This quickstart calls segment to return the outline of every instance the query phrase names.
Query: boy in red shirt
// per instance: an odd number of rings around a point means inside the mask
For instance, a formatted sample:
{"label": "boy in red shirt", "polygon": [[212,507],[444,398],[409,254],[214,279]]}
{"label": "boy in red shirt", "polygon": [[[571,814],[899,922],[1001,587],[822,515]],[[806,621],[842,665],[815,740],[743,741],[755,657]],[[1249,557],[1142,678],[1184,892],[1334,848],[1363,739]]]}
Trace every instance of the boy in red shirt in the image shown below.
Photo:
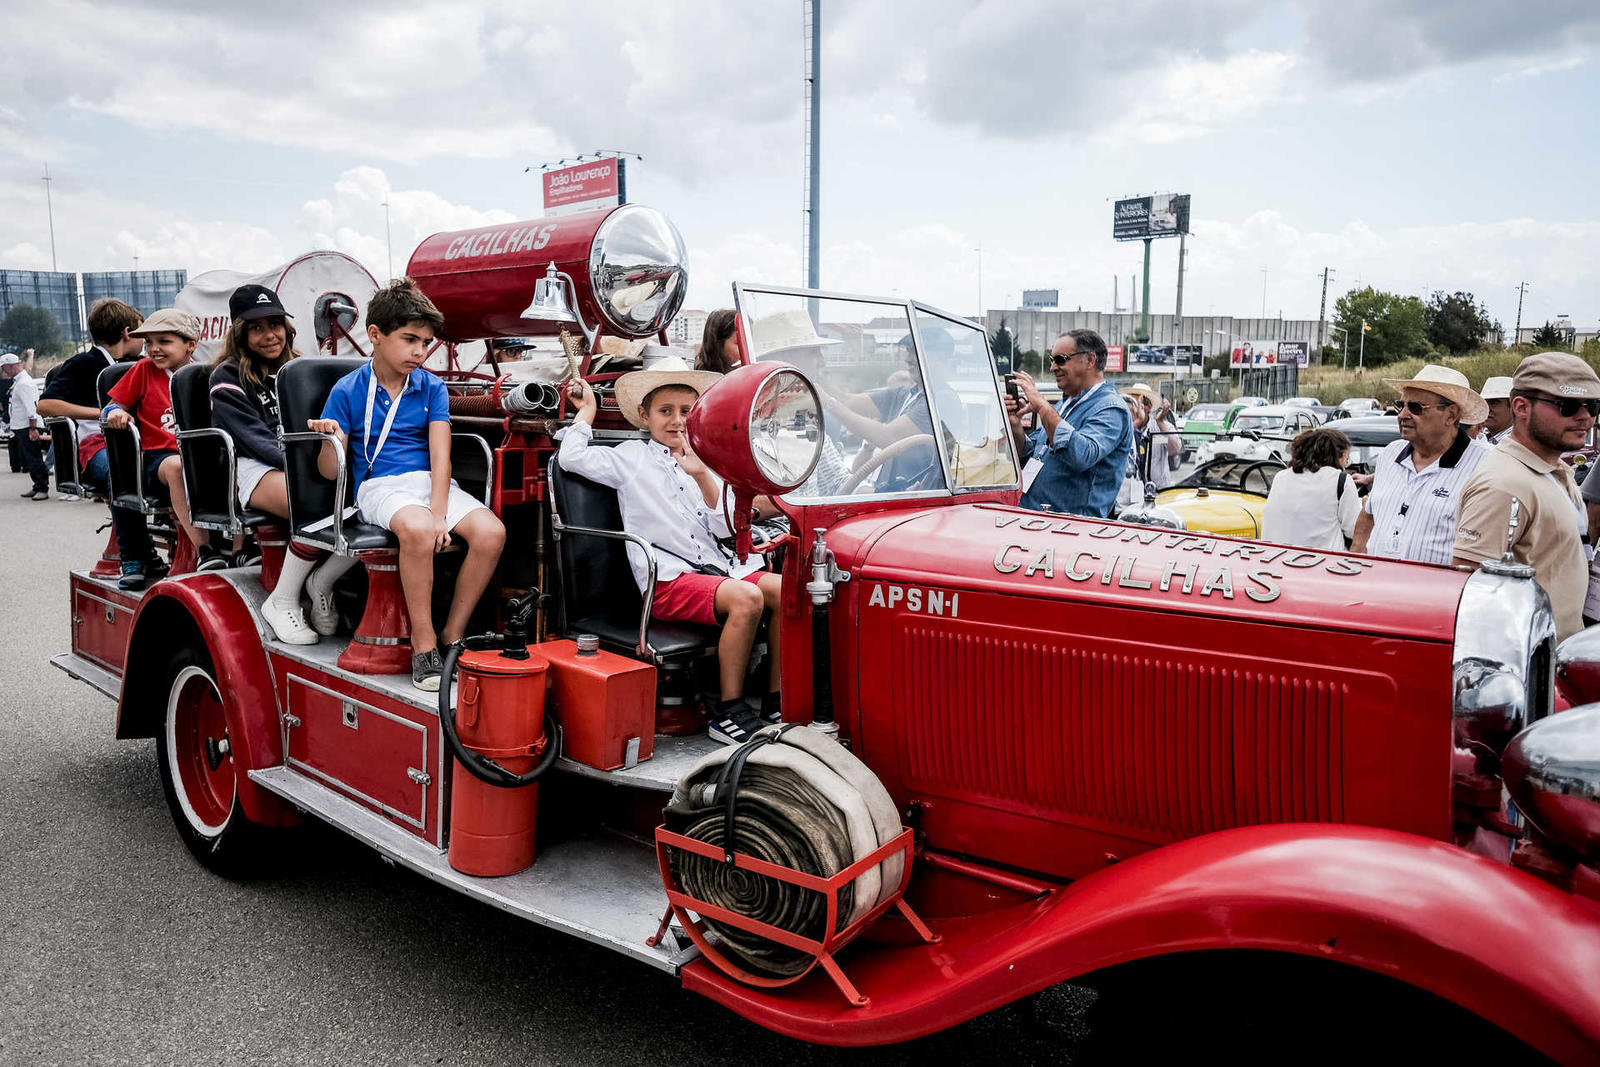
{"label": "boy in red shirt", "polygon": [[[144,337],[146,354],[113,387],[101,420],[106,429],[122,429],[136,424],[143,453],[145,487],[165,486],[179,525],[200,551],[202,570],[214,555],[204,535],[191,525],[175,434],[175,423],[170,395],[170,378],[176,370],[192,361],[201,325],[194,315],[172,308],[158,310],[130,335]],[[117,516],[119,509],[113,507],[113,516],[123,519],[115,524],[122,572],[119,589],[140,590],[160,570],[143,516],[135,513]]]}

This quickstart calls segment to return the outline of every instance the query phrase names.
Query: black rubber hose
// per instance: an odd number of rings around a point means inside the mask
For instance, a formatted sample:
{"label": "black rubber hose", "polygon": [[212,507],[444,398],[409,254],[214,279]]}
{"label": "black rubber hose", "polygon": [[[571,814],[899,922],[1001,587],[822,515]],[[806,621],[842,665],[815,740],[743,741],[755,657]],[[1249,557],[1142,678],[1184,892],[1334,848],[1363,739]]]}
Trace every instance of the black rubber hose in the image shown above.
{"label": "black rubber hose", "polygon": [[[739,777],[733,850],[820,877],[829,877],[853,863],[855,856],[843,814],[816,788],[791,770],[749,763]],[[819,941],[825,936],[826,904],[824,894],[678,849],[669,853],[672,869],[680,887],[691,896],[744,916]],[[747,970],[771,977],[794,977],[811,965],[814,956],[709,918],[705,924],[715,933],[721,949]],[[718,804],[688,812],[679,833],[722,847],[725,809]],[[839,891],[836,930],[848,925],[856,896],[853,882]]]}
{"label": "black rubber hose", "polygon": [[441,675],[438,706],[441,729],[451,753],[473,776],[490,785],[505,788],[519,788],[534,783],[553,766],[560,753],[562,734],[559,719],[552,708],[546,707],[543,714],[546,748],[543,756],[535,766],[523,774],[516,774],[493,760],[465,746],[458,736],[455,719],[455,707],[450,698],[451,685],[460,653],[465,650],[487,650],[502,646],[504,640],[501,635],[486,634],[467,638],[449,648],[445,656]]}

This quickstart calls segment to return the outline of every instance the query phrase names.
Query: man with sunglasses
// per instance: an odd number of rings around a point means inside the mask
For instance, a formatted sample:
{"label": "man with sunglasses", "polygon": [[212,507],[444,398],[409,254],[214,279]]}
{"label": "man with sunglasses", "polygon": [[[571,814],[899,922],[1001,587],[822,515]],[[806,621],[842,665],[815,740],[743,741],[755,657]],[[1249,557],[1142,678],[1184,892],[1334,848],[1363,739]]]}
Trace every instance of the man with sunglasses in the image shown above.
{"label": "man with sunglasses", "polygon": [[[1512,423],[1510,434],[1487,456],[1462,491],[1454,550],[1455,565],[1474,569],[1485,561],[1500,558],[1509,545],[1517,561],[1531,566],[1551,600],[1559,641],[1583,628],[1583,607],[1588,585],[1588,559],[1583,543],[1589,522],[1570,466],[1561,460],[1562,453],[1582,446],[1600,411],[1600,376],[1582,359],[1567,353],[1543,352],[1526,357],[1518,367],[1510,392]],[[1521,503],[1517,529],[1510,532],[1509,523],[1513,498]]]}
{"label": "man with sunglasses", "polygon": [[1397,418],[1401,439],[1387,445],[1374,462],[1374,481],[1357,522],[1351,550],[1385,557],[1448,565],[1452,560],[1459,492],[1490,450],[1483,442],[1472,439],[1460,426],[1484,421],[1487,406],[1458,370],[1428,364],[1412,379],[1383,379],[1402,394]]}
{"label": "man with sunglasses", "polygon": [[[1053,406],[1043,399],[1032,376],[1020,371],[1011,375],[1021,394],[1017,402],[1007,398],[1008,418],[1019,455],[1026,464],[1022,508],[1101,518],[1108,517],[1123,479],[1134,436],[1132,417],[1121,397],[1103,380],[1108,354],[1104,341],[1092,330],[1072,330],[1059,335],[1053,346],[1049,364],[1063,399]],[[1038,426],[1031,434],[1023,435],[1022,413],[1032,410]]]}

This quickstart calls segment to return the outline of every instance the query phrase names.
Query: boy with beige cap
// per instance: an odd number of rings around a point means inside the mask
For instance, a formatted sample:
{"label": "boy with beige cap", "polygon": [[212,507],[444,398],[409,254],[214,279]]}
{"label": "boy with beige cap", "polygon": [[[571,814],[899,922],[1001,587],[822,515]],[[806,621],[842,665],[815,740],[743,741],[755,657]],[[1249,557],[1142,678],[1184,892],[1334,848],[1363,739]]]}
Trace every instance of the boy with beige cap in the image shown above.
{"label": "boy with beige cap", "polygon": [[[1513,420],[1510,433],[1482,462],[1462,491],[1453,553],[1455,565],[1473,569],[1510,549],[1516,561],[1532,566],[1551,601],[1559,641],[1583,628],[1583,606],[1588,583],[1588,558],[1583,544],[1588,522],[1570,466],[1561,460],[1562,454],[1582,445],[1600,412],[1600,376],[1582,359],[1567,353],[1543,352],[1524,358],[1514,377],[1509,397]],[[1513,498],[1521,503],[1517,529],[1511,530],[1509,524]]]}

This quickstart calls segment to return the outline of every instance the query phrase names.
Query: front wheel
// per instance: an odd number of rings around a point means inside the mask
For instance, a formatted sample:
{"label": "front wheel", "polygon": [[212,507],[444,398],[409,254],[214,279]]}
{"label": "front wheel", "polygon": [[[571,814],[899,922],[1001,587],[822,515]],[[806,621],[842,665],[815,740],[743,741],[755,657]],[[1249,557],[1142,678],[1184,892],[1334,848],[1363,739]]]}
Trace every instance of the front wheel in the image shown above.
{"label": "front wheel", "polygon": [[224,702],[210,659],[203,649],[184,648],[174,656],[167,676],[169,680],[163,726],[157,737],[157,755],[166,800],[183,843],[204,866],[222,875],[235,876],[248,873],[260,857],[263,831],[245,815],[239,803],[235,764],[229,742]]}

